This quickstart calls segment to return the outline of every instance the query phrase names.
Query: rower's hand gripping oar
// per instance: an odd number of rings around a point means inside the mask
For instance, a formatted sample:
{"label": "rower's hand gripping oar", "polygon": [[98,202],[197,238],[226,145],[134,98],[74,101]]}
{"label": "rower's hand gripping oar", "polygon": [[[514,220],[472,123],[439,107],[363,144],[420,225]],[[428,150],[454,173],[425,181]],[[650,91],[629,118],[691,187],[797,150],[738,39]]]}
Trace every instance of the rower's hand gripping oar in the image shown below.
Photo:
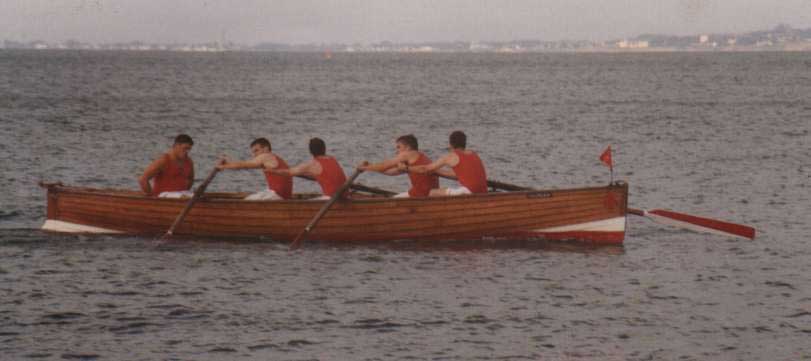
{"label": "rower's hand gripping oar", "polygon": [[210,173],[204,181],[196,188],[192,197],[187,203],[185,207],[182,211],[177,217],[169,229],[160,240],[161,242],[166,240],[172,236],[175,230],[182,222],[193,206],[202,195],[207,187],[211,182],[219,171],[219,169],[215,167]]}
{"label": "rower's hand gripping oar", "polygon": [[[754,239],[756,232],[754,227],[709,218],[675,212],[666,210],[656,209],[647,211],[632,208],[628,208],[627,213],[647,218],[661,224],[679,227],[695,231],[720,235],[731,237],[737,237],[750,239]],[[535,189],[500,182],[487,180],[488,187],[510,191],[531,191]],[[456,180],[456,177],[443,176],[444,178]]]}
{"label": "rower's hand gripping oar", "polygon": [[294,250],[299,248],[303,239],[317,224],[330,208],[349,188],[352,184],[352,182],[364,171],[357,169],[350,177],[332,196],[327,203],[325,203],[319,211],[298,236],[291,243],[289,247],[290,250]]}

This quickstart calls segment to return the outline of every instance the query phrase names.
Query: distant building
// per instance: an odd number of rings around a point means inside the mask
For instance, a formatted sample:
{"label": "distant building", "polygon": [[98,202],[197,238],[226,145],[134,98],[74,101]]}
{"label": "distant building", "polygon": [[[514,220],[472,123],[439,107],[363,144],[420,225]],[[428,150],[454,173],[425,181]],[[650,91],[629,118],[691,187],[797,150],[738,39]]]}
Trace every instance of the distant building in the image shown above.
{"label": "distant building", "polygon": [[422,53],[429,52],[433,52],[434,50],[435,49],[429,46],[421,46],[419,47],[409,47],[402,50],[403,52]]}
{"label": "distant building", "polygon": [[623,40],[616,43],[617,47],[623,49],[642,49],[649,48],[650,44],[648,40],[642,41],[633,41]]}
{"label": "distant building", "polygon": [[709,39],[709,35],[700,35],[699,38],[699,43],[704,44],[708,43]]}
{"label": "distant building", "polygon": [[468,48],[471,51],[486,51],[491,50],[492,47],[486,44],[482,44],[474,41],[475,42],[471,42]]}

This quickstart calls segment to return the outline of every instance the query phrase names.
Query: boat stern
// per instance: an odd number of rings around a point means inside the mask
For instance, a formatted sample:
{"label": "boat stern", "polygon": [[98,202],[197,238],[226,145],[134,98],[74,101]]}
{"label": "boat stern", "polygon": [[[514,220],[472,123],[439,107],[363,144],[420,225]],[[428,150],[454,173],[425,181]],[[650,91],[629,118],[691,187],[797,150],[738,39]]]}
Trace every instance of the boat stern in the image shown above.
{"label": "boat stern", "polygon": [[537,229],[533,231],[546,239],[555,240],[568,240],[570,239],[581,240],[596,244],[621,245],[624,241],[626,226],[626,215],[601,220],[574,224],[570,225]]}
{"label": "boat stern", "polygon": [[46,219],[41,228],[43,231],[63,233],[75,233],[84,234],[88,233],[103,234],[120,234],[124,232],[106,228],[80,224],[60,219],[60,190],[63,186],[62,183],[44,183],[40,182],[39,185],[47,190],[47,208]]}
{"label": "boat stern", "polygon": [[575,217],[567,224],[534,229],[533,232],[546,239],[555,240],[578,240],[594,244],[605,245],[622,245],[624,241],[627,223],[628,184],[622,181],[617,181],[601,190],[589,205],[585,209],[571,214],[589,215],[582,218]]}

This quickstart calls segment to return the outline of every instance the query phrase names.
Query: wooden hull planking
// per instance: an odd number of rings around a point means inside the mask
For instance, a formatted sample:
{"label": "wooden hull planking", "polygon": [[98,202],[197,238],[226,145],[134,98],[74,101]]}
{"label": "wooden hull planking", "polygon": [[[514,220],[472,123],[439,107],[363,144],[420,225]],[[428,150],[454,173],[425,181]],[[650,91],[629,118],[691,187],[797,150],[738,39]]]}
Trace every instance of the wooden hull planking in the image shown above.
{"label": "wooden hull planking", "polygon": [[[627,184],[622,183],[604,187],[538,191],[502,192],[463,196],[414,199],[368,198],[338,201],[307,238],[314,240],[333,241],[445,240],[475,240],[572,239],[598,244],[623,244],[628,190]],[[158,235],[165,232],[186,204],[186,199],[160,199],[141,195],[135,192],[47,185],[48,193],[47,221],[43,227],[47,231],[81,233],[112,233]],[[307,200],[263,201],[244,201],[232,194],[211,194],[196,203],[185,220],[175,231],[176,235],[215,237],[269,237],[274,240],[288,241],[294,238],[318,211],[325,201]]]}

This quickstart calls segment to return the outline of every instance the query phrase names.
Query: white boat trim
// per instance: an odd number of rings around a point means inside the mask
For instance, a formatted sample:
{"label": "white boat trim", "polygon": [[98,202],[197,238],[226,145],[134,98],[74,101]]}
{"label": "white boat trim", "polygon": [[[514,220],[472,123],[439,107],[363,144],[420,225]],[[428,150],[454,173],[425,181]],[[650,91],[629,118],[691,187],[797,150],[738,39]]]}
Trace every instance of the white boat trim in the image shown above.
{"label": "white boat trim", "polygon": [[610,219],[576,224],[563,226],[553,227],[540,229],[536,229],[533,231],[542,233],[563,232],[581,231],[604,232],[625,232],[626,217],[616,217]]}
{"label": "white boat trim", "polygon": [[124,232],[98,227],[90,226],[55,220],[49,220],[51,219],[45,221],[41,229],[47,231],[70,233],[90,233],[113,234],[120,234]]}

